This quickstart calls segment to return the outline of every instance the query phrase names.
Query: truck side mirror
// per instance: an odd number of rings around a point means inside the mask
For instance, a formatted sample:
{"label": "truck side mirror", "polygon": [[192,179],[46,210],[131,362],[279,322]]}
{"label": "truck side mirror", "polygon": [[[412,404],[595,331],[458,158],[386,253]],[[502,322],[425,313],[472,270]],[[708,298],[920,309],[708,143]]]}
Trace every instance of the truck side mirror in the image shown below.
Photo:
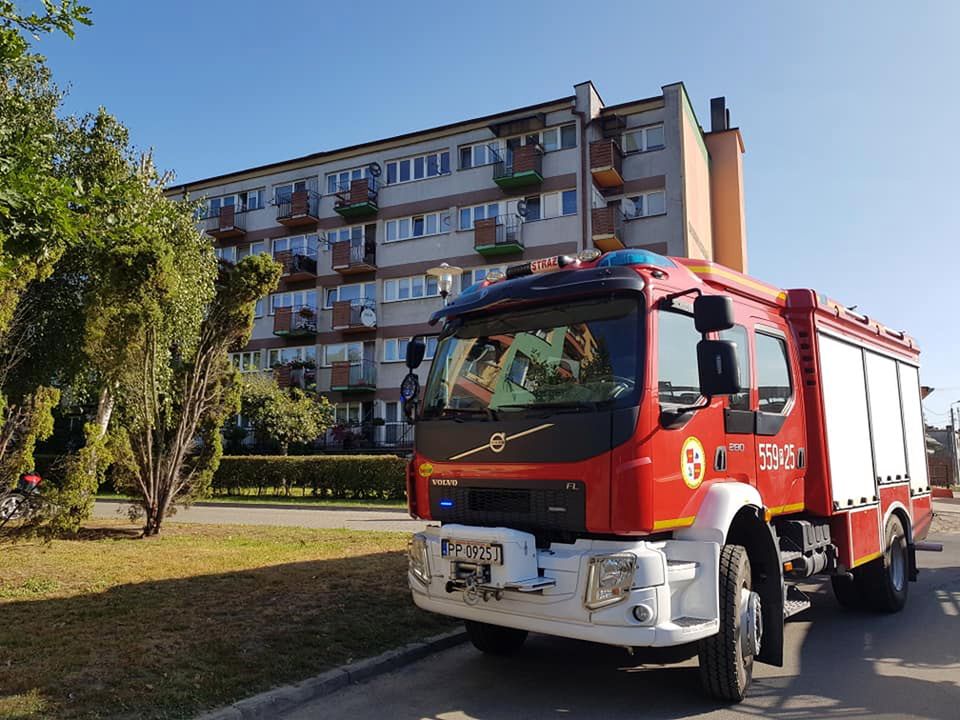
{"label": "truck side mirror", "polygon": [[720,331],[732,328],[734,324],[734,312],[732,299],[728,296],[718,295],[699,295],[694,302],[694,316],[696,330],[702,334],[707,332]]}
{"label": "truck side mirror", "polygon": [[406,352],[406,365],[411,371],[420,366],[425,356],[426,345],[422,337],[417,336],[408,341]]}
{"label": "truck side mirror", "polygon": [[741,392],[739,367],[735,342],[723,340],[701,340],[697,346],[697,350],[700,390],[702,395],[708,398],[721,395],[731,395]]}

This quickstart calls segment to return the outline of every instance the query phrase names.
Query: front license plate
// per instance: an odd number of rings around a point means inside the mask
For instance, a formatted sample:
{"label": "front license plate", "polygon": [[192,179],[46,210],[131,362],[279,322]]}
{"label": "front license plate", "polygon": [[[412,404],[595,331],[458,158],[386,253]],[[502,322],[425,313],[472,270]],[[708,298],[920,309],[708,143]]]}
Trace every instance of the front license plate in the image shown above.
{"label": "front license plate", "polygon": [[442,556],[451,560],[468,562],[480,564],[502,565],[502,546],[499,544],[443,539],[441,543],[441,552]]}

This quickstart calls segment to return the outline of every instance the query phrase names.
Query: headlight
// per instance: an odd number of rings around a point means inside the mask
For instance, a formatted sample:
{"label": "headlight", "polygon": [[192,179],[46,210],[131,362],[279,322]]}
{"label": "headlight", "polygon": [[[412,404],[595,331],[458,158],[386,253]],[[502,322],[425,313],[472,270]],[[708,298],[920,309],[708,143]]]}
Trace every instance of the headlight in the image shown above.
{"label": "headlight", "polygon": [[408,551],[409,569],[415,578],[425,585],[429,585],[430,581],[430,574],[427,543],[425,538],[421,535],[414,535],[408,545]]}
{"label": "headlight", "polygon": [[590,609],[595,609],[619,602],[625,598],[633,583],[636,562],[636,558],[633,554],[626,553],[622,554],[594,556],[590,561],[585,606]]}

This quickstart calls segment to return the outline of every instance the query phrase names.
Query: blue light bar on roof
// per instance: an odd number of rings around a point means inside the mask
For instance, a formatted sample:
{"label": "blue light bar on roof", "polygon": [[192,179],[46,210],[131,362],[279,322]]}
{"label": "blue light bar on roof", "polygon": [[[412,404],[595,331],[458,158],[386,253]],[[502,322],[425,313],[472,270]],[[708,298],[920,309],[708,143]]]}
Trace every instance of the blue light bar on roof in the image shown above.
{"label": "blue light bar on roof", "polygon": [[628,248],[607,253],[597,262],[597,267],[605,267],[639,265],[651,265],[670,269],[677,267],[675,263],[667,257],[645,250]]}

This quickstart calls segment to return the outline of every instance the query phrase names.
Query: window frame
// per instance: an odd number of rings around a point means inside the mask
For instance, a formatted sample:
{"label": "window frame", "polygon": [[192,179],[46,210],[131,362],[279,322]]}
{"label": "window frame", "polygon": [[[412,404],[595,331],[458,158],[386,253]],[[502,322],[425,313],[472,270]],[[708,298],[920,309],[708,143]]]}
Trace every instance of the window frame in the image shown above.
{"label": "window frame", "polygon": [[[352,167],[325,173],[324,180],[325,195],[330,196],[334,195],[341,191],[342,184],[341,175],[347,175],[346,181],[348,184],[354,180],[359,179],[363,179],[370,176],[369,167],[373,160],[368,165]],[[330,189],[330,178],[336,178],[334,189]],[[359,175],[354,176],[355,173]]]}
{"label": "window frame", "polygon": [[[339,302],[341,289],[345,287],[361,287],[361,292],[360,299],[367,300],[373,302],[377,302],[377,283],[375,280],[355,283],[347,283],[325,288],[323,288],[323,310],[332,310],[334,302]],[[328,304],[327,301],[330,293],[336,293],[337,298]],[[372,297],[366,294],[366,289],[372,285],[374,293]]]}
{"label": "window frame", "polygon": [[[282,366],[287,362],[294,362],[292,361],[305,362],[312,361],[316,366],[317,362],[317,344],[310,345],[290,346],[267,349],[267,363],[264,369],[271,369],[275,367],[274,358],[275,354],[280,361],[276,363],[276,366]],[[282,356],[285,351],[293,351],[296,356],[293,360],[282,361]],[[313,357],[307,357],[310,353],[311,348]]]}
{"label": "window frame", "polygon": [[[229,354],[231,365],[241,373],[246,374],[256,372],[260,372],[265,369],[262,365],[263,357],[263,352],[260,350],[255,350],[251,351],[245,351],[233,352]],[[244,369],[244,360],[247,358],[256,358],[256,367],[249,369]]]}
{"label": "window frame", "polygon": [[[624,130],[620,139],[624,154],[629,155],[655,151],[664,149],[666,146],[666,140],[663,122],[657,122]],[[659,145],[649,146],[648,141],[648,134],[650,131],[658,128],[664,131],[663,143]],[[627,150],[627,135],[634,136],[640,135],[642,143],[637,149]]]}
{"label": "window frame", "polygon": [[[382,363],[401,363],[405,362],[405,350],[400,349],[402,344],[409,344],[412,338],[411,336],[402,336],[393,338],[384,338],[382,354]],[[434,358],[438,344],[438,336],[426,336],[424,340],[426,348],[424,356],[424,360],[431,360]],[[388,358],[387,348],[391,345],[396,345],[396,357],[393,359]]]}
{"label": "window frame", "polygon": [[[394,278],[387,278],[382,281],[382,303],[393,303],[417,300],[432,299],[440,296],[437,279],[424,274],[424,275],[405,276]],[[415,296],[413,293],[415,280],[422,280],[422,294]],[[389,298],[388,285],[393,282],[396,286],[395,297]],[[407,297],[400,297],[400,293],[401,287],[404,282],[407,284],[408,292]],[[432,282],[436,292],[428,291]]]}
{"label": "window frame", "polygon": [[[321,358],[321,367],[327,368],[332,367],[333,362],[348,362],[352,365],[359,365],[363,363],[364,359],[364,341],[340,341],[342,342],[324,344],[322,347]],[[344,347],[346,350],[346,360],[334,360],[332,361],[328,359],[328,350],[333,347]],[[350,360],[350,352],[351,346],[357,346],[359,349],[359,358],[356,360]]]}
{"label": "window frame", "polygon": [[[682,407],[694,405],[702,400],[703,396],[699,391],[699,378],[696,387],[698,395],[693,402],[664,400],[660,388],[660,384],[663,379],[663,369],[664,365],[661,361],[661,351],[666,344],[662,340],[663,317],[667,314],[674,315],[688,319],[698,343],[702,338],[702,334],[697,332],[692,308],[692,304],[688,307],[684,305],[677,305],[675,300],[674,305],[666,306],[660,304],[657,308],[656,342],[657,346],[656,375],[655,379],[657,392],[657,398],[659,405],[671,408]],[[693,351],[686,354],[692,366],[698,379],[698,363],[695,345]]]}
{"label": "window frame", "polygon": [[743,323],[735,322],[731,328],[721,331],[717,335],[719,340],[734,340],[726,335],[739,329],[743,334],[744,347],[742,349],[742,357],[739,349],[737,353],[738,362],[745,359],[746,363],[745,368],[741,366],[741,375],[746,374],[746,385],[742,384],[743,377],[741,377],[741,392],[735,396],[743,395],[746,399],[746,407],[734,406],[733,401],[734,395],[727,395],[727,407],[731,410],[750,412],[754,411],[753,386],[753,365],[750,328]]}
{"label": "window frame", "polygon": [[[790,344],[785,333],[781,328],[764,324],[756,324],[753,329],[754,361],[756,368],[755,372],[756,380],[756,411],[774,415],[785,416],[789,415],[796,403],[797,391],[793,370],[793,364],[790,351]],[[790,394],[780,411],[765,410],[761,405],[760,391],[761,387],[760,366],[760,344],[758,340],[761,336],[780,343],[783,351],[783,358],[785,362],[787,379],[790,384]]]}
{"label": "window frame", "polygon": [[[441,210],[422,213],[414,215],[388,219],[384,223],[384,243],[394,243],[446,234],[449,232],[449,217]],[[413,230],[418,219],[422,219],[424,230],[422,234],[413,234]],[[436,232],[426,232],[431,218],[435,218]],[[401,237],[399,232],[405,222],[407,235]],[[391,227],[395,228],[393,237],[391,240]],[[447,229],[444,229],[445,224]]]}
{"label": "window frame", "polygon": [[[651,217],[659,217],[667,214],[667,201],[665,188],[659,188],[634,194],[625,198],[634,204],[634,209],[636,209],[636,199],[641,198],[641,204],[642,212],[638,213],[628,214],[624,213],[628,219],[635,219]],[[663,194],[663,212],[651,213],[646,210],[649,203],[648,197],[658,194]]]}
{"label": "window frame", "polygon": [[[318,311],[317,298],[317,288],[280,292],[270,294],[269,311],[269,316],[275,316],[277,308],[286,307],[294,308],[299,307],[306,307],[311,308],[316,312]],[[291,304],[287,305],[281,305],[277,303],[277,298],[285,298],[290,295]],[[312,305],[307,301],[310,294],[314,294],[314,302]],[[296,296],[301,296],[304,301],[299,303],[295,302]]]}
{"label": "window frame", "polygon": [[[387,160],[385,164],[386,185],[389,186],[438,178],[452,173],[450,162],[450,148],[443,148],[433,151]],[[400,163],[408,163],[409,177],[404,180],[400,180]],[[422,177],[416,177],[416,160],[421,160],[423,173]],[[430,158],[435,158],[436,170],[435,174],[430,174]],[[443,156],[446,155],[446,170],[444,170]],[[395,179],[390,180],[392,171]]]}

